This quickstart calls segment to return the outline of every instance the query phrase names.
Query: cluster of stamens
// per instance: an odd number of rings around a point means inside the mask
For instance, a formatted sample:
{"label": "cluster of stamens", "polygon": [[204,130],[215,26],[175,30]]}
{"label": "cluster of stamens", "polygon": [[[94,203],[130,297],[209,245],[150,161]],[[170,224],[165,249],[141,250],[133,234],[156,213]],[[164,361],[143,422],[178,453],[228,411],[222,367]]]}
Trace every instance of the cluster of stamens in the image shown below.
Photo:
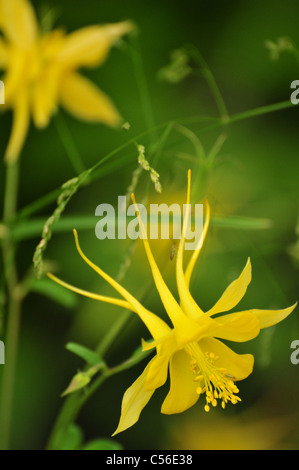
{"label": "cluster of stamens", "polygon": [[221,405],[223,409],[228,401],[234,404],[242,400],[238,396],[234,395],[240,391],[234,383],[235,378],[224,368],[217,367],[216,363],[219,357],[212,352],[205,352],[202,356],[199,367],[199,361],[193,356],[190,361],[190,366],[194,376],[194,382],[198,382],[198,386],[195,391],[200,395],[205,394],[206,398],[206,403],[204,408],[206,412],[210,412],[210,405],[217,407],[217,400],[221,400]]}

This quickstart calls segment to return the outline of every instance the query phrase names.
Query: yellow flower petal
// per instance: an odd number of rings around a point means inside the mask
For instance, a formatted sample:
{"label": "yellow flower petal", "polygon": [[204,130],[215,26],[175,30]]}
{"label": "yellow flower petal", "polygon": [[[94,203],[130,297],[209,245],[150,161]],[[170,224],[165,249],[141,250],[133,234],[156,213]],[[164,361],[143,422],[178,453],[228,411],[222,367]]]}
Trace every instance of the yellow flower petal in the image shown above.
{"label": "yellow flower petal", "polygon": [[134,307],[128,302],[121,299],[114,298],[106,296],[104,296],[89,292],[79,288],[77,288],[63,281],[57,277],[50,273],[46,273],[48,277],[55,282],[71,291],[92,299],[96,300],[101,301],[119,306],[129,310],[133,310],[134,312]]}
{"label": "yellow flower petal", "polygon": [[170,361],[170,390],[162,405],[161,413],[166,414],[171,414],[183,412],[195,404],[200,396],[196,392],[197,385],[190,367],[190,357],[182,350],[174,354]]}
{"label": "yellow flower petal", "polygon": [[39,128],[45,128],[49,123],[51,115],[47,98],[47,95],[44,94],[44,89],[43,84],[39,82],[35,87],[33,96],[32,109],[32,113],[35,126]]}
{"label": "yellow flower petal", "polygon": [[236,353],[222,342],[214,338],[204,338],[199,342],[199,346],[203,352],[213,352],[218,358],[216,363],[218,367],[223,368],[227,370],[227,375],[230,376],[234,380],[242,380],[248,377],[252,373],[254,362],[254,357],[250,354],[240,354],[242,355]]}
{"label": "yellow flower petal", "polygon": [[61,104],[71,113],[80,119],[92,122],[102,122],[111,126],[116,126],[120,124],[121,120],[120,115],[108,97],[94,85],[91,81],[76,73],[71,73],[65,77],[62,81],[60,92],[60,96]]}
{"label": "yellow flower petal", "polygon": [[232,309],[238,304],[245,294],[248,286],[251,280],[251,265],[249,257],[247,263],[240,276],[229,285],[224,292],[220,298],[216,303],[206,314],[209,315],[213,315],[217,313],[224,312]]}
{"label": "yellow flower petal", "polygon": [[205,221],[204,224],[202,234],[198,242],[198,244],[191,256],[185,272],[185,280],[187,287],[189,287],[191,278],[194,268],[196,262],[202,248],[204,242],[207,235],[210,222],[210,206],[208,202],[209,201],[205,201],[206,211]]}
{"label": "yellow flower petal", "polygon": [[163,385],[167,378],[168,370],[168,366],[171,356],[177,351],[178,347],[175,337],[174,330],[172,333],[165,338],[163,342],[159,345],[157,345],[157,354],[154,359],[149,369],[145,384],[145,390],[149,390],[156,389]]}
{"label": "yellow flower petal", "polygon": [[3,39],[1,37],[0,39],[0,68],[2,69],[6,67],[8,63],[9,57],[9,53],[8,48]]}
{"label": "yellow flower petal", "polygon": [[141,341],[142,345],[142,349],[143,351],[147,351],[151,350],[155,348],[159,345],[166,340],[167,336],[168,336],[172,333],[170,333],[165,336],[166,337],[161,337],[157,340],[151,341],[150,342],[146,341],[142,338]]}
{"label": "yellow flower petal", "polygon": [[23,50],[28,49],[33,45],[37,38],[39,33],[39,30],[34,10],[31,4],[28,0],[0,0],[0,10],[2,18],[1,21],[1,28],[8,39],[19,48]]}
{"label": "yellow flower petal", "polygon": [[184,342],[190,333],[191,331],[192,337],[195,332],[194,330],[195,322],[191,322],[184,313],[169,289],[165,282],[154,258],[148,241],[146,231],[137,207],[134,194],[132,194],[132,199],[135,206],[142,234],[144,246],[151,269],[154,280],[162,302],[168,315],[174,326],[179,342]]}
{"label": "yellow flower petal", "polygon": [[249,312],[238,312],[219,317],[215,320],[215,324],[212,324],[210,328],[209,334],[206,334],[206,336],[211,336],[224,339],[231,341],[238,342],[243,342],[248,341],[254,338],[259,334],[260,330],[260,324],[256,316]]}
{"label": "yellow flower petal", "polygon": [[131,304],[132,310],[136,312],[145,324],[152,335],[154,339],[158,339],[163,336],[169,333],[170,329],[166,323],[161,319],[157,316],[148,310],[134,297],[123,287],[101,269],[92,262],[85,256],[80,247],[76,230],[74,230],[74,233],[77,249],[80,255],[89,266],[93,269],[115,289],[125,300]]}
{"label": "yellow flower petal", "polygon": [[57,57],[57,60],[63,68],[72,69],[84,66],[96,66],[101,64],[106,58],[112,46],[119,38],[133,29],[133,24],[128,21],[112,24],[88,26],[68,35]]}
{"label": "yellow flower petal", "polygon": [[155,390],[147,391],[144,390],[144,386],[147,375],[150,367],[152,363],[153,358],[146,367],[143,372],[139,377],[126,391],[123,397],[122,404],[120,421],[118,426],[113,436],[127,429],[132,426],[138,421],[140,414],[150,399],[153,394]]}
{"label": "yellow flower petal", "polygon": [[7,163],[11,163],[15,162],[18,158],[20,154],[23,147],[28,130],[30,121],[29,108],[28,97],[26,92],[22,92],[15,100],[14,109],[13,126],[11,134],[7,148],[5,154],[5,159]]}
{"label": "yellow flower petal", "polygon": [[269,310],[253,309],[245,311],[238,313],[244,314],[248,313],[254,315],[258,320],[260,324],[261,329],[273,326],[283,320],[289,315],[293,312],[297,305],[297,301],[293,306],[284,309],[276,310]]}
{"label": "yellow flower petal", "polygon": [[165,383],[167,379],[168,371],[169,355],[156,355],[153,360],[149,369],[144,386],[144,390],[149,391],[154,390],[160,387]]}
{"label": "yellow flower petal", "polygon": [[186,281],[183,269],[183,254],[184,250],[186,233],[188,225],[190,212],[190,199],[191,177],[191,172],[189,169],[188,174],[187,197],[185,214],[183,222],[183,227],[176,260],[176,275],[177,287],[179,294],[181,307],[186,315],[191,319],[196,320],[204,314],[193,298],[190,292],[189,287]]}
{"label": "yellow flower petal", "polygon": [[55,111],[57,110],[58,104],[58,92],[60,84],[60,70],[56,67],[51,67],[43,75],[35,85],[32,92],[32,113],[34,122],[37,128],[45,128],[49,123],[50,119]]}
{"label": "yellow flower petal", "polygon": [[14,101],[16,95],[22,91],[19,90],[24,90],[27,88],[24,84],[24,73],[26,66],[26,55],[21,50],[13,48],[9,52],[9,66],[5,75],[3,81],[5,85],[5,98],[6,104],[10,104],[12,108]]}

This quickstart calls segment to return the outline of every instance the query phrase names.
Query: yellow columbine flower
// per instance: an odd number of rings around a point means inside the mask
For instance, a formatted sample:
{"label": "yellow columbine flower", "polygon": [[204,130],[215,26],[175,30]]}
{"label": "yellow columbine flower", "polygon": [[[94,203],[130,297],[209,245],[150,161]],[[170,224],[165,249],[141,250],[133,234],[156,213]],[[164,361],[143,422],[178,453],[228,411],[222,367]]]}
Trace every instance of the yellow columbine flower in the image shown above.
{"label": "yellow columbine flower", "polygon": [[[230,284],[216,303],[209,311],[205,312],[197,305],[190,292],[189,285],[194,266],[207,234],[210,217],[210,208],[206,202],[206,217],[201,237],[195,250],[192,254],[185,270],[183,266],[183,254],[189,214],[186,210],[176,261],[176,275],[179,303],[174,297],[167,286],[155,261],[139,214],[139,221],[143,234],[143,242],[155,284],[170,320],[172,327],[146,308],[122,286],[89,260],[81,250],[76,230],[74,231],[77,248],[82,258],[124,298],[118,299],[94,294],[74,287],[49,274],[50,278],[69,289],[88,297],[117,305],[134,311],[145,324],[154,339],[150,344],[143,341],[143,350],[156,349],[156,354],[148,364],[141,375],[125,393],[123,398],[120,422],[114,434],[121,432],[133,425],[138,421],[141,412],[148,402],[155,390],[166,382],[169,369],[170,379],[170,390],[162,405],[161,412],[165,414],[181,413],[195,404],[201,395],[205,397],[204,407],[207,412],[220,401],[223,409],[228,402],[235,404],[240,401],[236,381],[244,379],[253,371],[254,357],[250,354],[237,354],[218,339],[240,342],[248,341],[257,336],[262,328],[270,327],[287,317],[294,309],[296,305],[282,310],[250,310],[213,317],[217,314],[229,311],[237,305],[244,295],[251,280],[251,266],[249,258],[240,276]],[[187,208],[190,202],[191,174],[189,170],[188,177]],[[138,212],[133,194],[133,201]]]}
{"label": "yellow columbine flower", "polygon": [[113,24],[89,26],[67,35],[61,30],[56,30],[45,34],[41,34],[33,8],[28,0],[0,0],[0,28],[3,34],[0,38],[0,68],[5,70],[5,75],[3,81],[5,85],[5,107],[13,110],[14,115],[12,132],[6,152],[6,160],[11,163],[18,158],[24,143],[28,131],[31,114],[35,124],[39,129],[47,126],[52,115],[60,104],[77,117],[88,121],[100,122],[113,126],[120,124],[120,116],[109,98],[102,92],[89,80],[76,72],[79,67],[94,67],[103,63],[115,41],[132,29],[132,24],[126,21]]}

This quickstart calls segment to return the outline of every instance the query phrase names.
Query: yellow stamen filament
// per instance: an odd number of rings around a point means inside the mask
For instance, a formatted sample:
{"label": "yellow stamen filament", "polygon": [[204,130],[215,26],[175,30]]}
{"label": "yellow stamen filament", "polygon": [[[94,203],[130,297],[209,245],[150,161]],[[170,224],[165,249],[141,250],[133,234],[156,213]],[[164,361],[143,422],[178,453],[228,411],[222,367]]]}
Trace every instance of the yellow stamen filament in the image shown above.
{"label": "yellow stamen filament", "polygon": [[242,400],[236,395],[239,391],[235,384],[233,379],[226,369],[217,366],[217,362],[219,358],[214,352],[202,352],[198,344],[196,343],[189,343],[184,350],[191,356],[190,367],[195,376],[193,381],[200,384],[196,389],[196,392],[199,396],[205,392],[206,398],[205,411],[209,413],[210,405],[217,407],[217,400],[221,400],[221,405],[224,409],[227,402],[235,404]]}

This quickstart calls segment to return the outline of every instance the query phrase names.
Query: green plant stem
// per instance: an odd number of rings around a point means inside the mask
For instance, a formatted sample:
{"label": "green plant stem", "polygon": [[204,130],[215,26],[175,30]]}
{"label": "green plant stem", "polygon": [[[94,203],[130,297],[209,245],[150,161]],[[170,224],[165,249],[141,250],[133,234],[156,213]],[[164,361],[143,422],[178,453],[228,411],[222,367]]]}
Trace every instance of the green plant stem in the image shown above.
{"label": "green plant stem", "polygon": [[186,47],[187,51],[190,55],[197,63],[200,66],[202,74],[204,75],[219,111],[223,124],[229,123],[229,116],[228,111],[221,93],[213,74],[210,69],[208,65],[201,54],[198,49],[191,45]]}
{"label": "green plant stem", "polygon": [[[7,319],[5,343],[6,347],[6,363],[3,369],[1,393],[0,412],[0,449],[5,450],[9,448],[10,439],[13,395],[18,345],[20,320],[21,306],[21,297],[18,285],[18,277],[15,259],[15,247],[8,231],[8,235],[2,241],[2,250],[8,300]],[[19,166],[17,162],[12,164],[7,165],[5,194],[4,199],[3,223],[8,226],[14,218],[16,213],[18,186],[18,180]]]}
{"label": "green plant stem", "polygon": [[54,119],[54,123],[57,131],[59,135],[71,164],[78,175],[86,170],[85,166],[74,142],[69,129],[60,111]]}
{"label": "green plant stem", "polygon": [[86,389],[80,390],[70,395],[67,397],[55,423],[46,448],[48,450],[59,450],[59,441],[63,434],[67,429],[69,425],[75,421],[81,409],[86,402],[100,387],[107,379],[132,367],[142,361],[151,351],[146,351],[148,352],[138,354],[137,356],[133,356],[129,359],[121,364],[112,368],[106,370]]}
{"label": "green plant stem", "polygon": [[136,81],[139,92],[140,99],[146,127],[148,130],[153,128],[153,132],[151,136],[152,140],[152,144],[157,140],[157,136],[155,128],[155,122],[153,109],[152,105],[148,86],[140,49],[140,45],[137,37],[133,37],[131,41],[130,47],[130,51],[135,73]]}
{"label": "green plant stem", "polygon": [[16,163],[7,164],[6,171],[6,182],[4,199],[3,222],[6,223],[10,223],[15,216],[16,212],[18,191],[19,171],[19,166],[18,162],[14,162]]}
{"label": "green plant stem", "polygon": [[[49,450],[56,450],[59,446],[59,438],[69,425],[75,421],[83,405],[91,395],[92,388],[90,387],[87,392],[81,390],[70,395],[66,398],[57,419],[55,423],[48,442],[46,449]],[[100,376],[98,380],[94,382],[94,385],[97,384],[97,389],[107,378],[104,374]],[[95,388],[92,390],[95,391]]]}
{"label": "green plant stem", "polygon": [[8,309],[8,317],[6,338],[5,342],[6,348],[6,363],[4,367],[2,381],[0,416],[0,450],[5,450],[9,449],[11,428],[12,409],[13,401],[13,394],[15,379],[15,374],[18,346],[21,311],[21,302],[19,296],[16,294],[10,294]]}
{"label": "green plant stem", "polygon": [[120,316],[116,322],[114,322],[112,326],[107,333],[96,349],[96,351],[101,357],[104,356],[107,351],[115,339],[120,333],[126,325],[128,321],[131,317],[133,312],[129,311],[124,311]]}

